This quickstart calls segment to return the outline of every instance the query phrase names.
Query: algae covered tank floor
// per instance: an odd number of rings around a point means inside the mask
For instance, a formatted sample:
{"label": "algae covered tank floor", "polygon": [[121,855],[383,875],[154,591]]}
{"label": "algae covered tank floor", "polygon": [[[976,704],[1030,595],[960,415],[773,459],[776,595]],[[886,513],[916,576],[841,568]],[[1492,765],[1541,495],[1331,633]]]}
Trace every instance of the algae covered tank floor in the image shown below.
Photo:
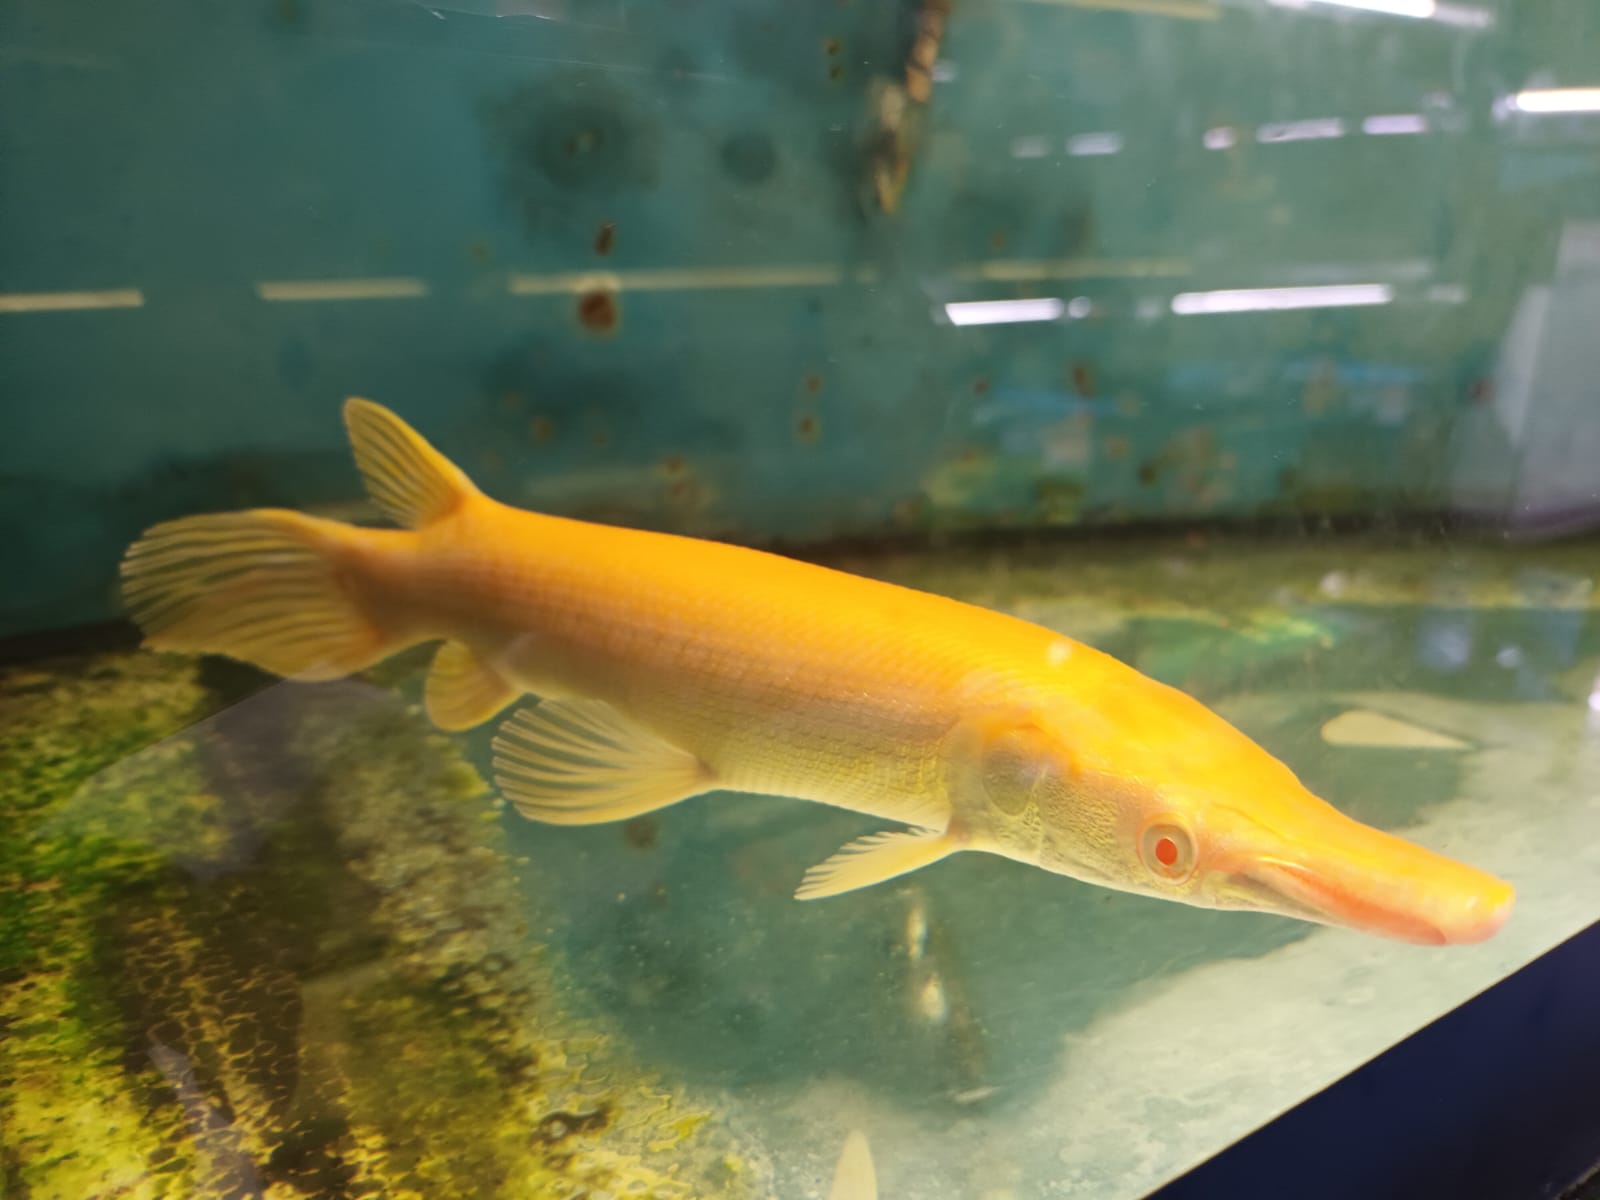
{"label": "algae covered tank floor", "polygon": [[393,694],[364,682],[267,688],[251,673],[164,656],[116,652],[13,665],[0,673],[0,1121],[5,1196],[37,1200],[144,1197],[744,1196],[762,1194],[759,1171],[682,1091],[650,1079],[599,1034],[562,1013],[550,964],[528,940],[515,870],[478,773]]}
{"label": "algae covered tank floor", "polygon": [[[1356,816],[1503,869],[1522,897],[1512,923],[1486,946],[1433,952],[1268,917],[1189,911],[966,855],[898,886],[812,906],[790,898],[803,867],[875,822],[805,803],[718,794],[624,826],[552,831],[506,816],[482,783],[487,739],[439,736],[415,707],[425,653],[335,685],[276,684],[244,668],[117,649],[0,666],[0,1167],[7,1197],[822,1197],[848,1131],[867,1133],[884,1197],[1138,1197],[1600,916],[1600,741],[1587,704],[1600,667],[1594,543],[1517,550],[1335,540],[1280,543],[1133,540],[834,560],[836,565],[1009,610],[1081,638],[1215,705]],[[1424,730],[1413,744],[1351,744],[1345,732],[1401,726]],[[1389,718],[1339,724],[1342,741],[1321,732],[1352,710]]]}

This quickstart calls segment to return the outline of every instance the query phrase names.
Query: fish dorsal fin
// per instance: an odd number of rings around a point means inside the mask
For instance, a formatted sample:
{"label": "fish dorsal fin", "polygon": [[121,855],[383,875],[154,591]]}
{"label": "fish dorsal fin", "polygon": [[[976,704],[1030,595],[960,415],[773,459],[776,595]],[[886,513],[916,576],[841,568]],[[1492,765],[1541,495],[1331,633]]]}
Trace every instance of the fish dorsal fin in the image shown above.
{"label": "fish dorsal fin", "polygon": [[809,900],[833,896],[882,882],[936,862],[961,848],[959,841],[946,831],[918,829],[874,834],[855,840],[807,872],[796,894],[796,899]]}
{"label": "fish dorsal fin", "polygon": [[466,729],[484,722],[502,710],[520,694],[520,690],[506,681],[464,643],[450,641],[441,646],[434,659],[425,683],[425,702],[430,719],[439,728],[452,731]]}
{"label": "fish dorsal fin", "polygon": [[480,493],[465,474],[394,413],[377,403],[353,396],[345,402],[344,415],[355,459],[371,499],[388,517],[407,528],[419,528],[450,514],[466,498]]}
{"label": "fish dorsal fin", "polygon": [[578,699],[543,702],[519,709],[503,724],[493,743],[496,786],[525,817],[552,824],[596,824],[629,818],[667,806],[718,786],[710,770],[699,758],[642,727],[600,700]]}
{"label": "fish dorsal fin", "polygon": [[862,1131],[853,1128],[847,1135],[837,1162],[828,1200],[877,1200],[878,1194],[874,1164],[868,1140]]}

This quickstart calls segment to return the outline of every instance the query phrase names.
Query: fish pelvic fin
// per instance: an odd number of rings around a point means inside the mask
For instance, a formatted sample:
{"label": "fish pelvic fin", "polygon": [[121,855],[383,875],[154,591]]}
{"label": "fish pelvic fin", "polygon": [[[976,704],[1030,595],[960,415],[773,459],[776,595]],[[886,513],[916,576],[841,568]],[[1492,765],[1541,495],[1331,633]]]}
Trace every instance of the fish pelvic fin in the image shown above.
{"label": "fish pelvic fin", "polygon": [[502,726],[493,741],[495,780],[499,790],[525,817],[545,823],[567,825],[596,824],[626,819],[670,805],[719,786],[709,767],[694,755],[630,720],[604,701],[577,699],[544,702],[517,710]]}
{"label": "fish pelvic fin", "polygon": [[520,689],[509,683],[469,647],[461,642],[450,641],[442,645],[435,656],[425,684],[425,704],[430,719],[440,729],[455,731],[476,726],[496,715],[520,695]]}
{"label": "fish pelvic fin", "polygon": [[372,401],[353,396],[345,401],[344,416],[355,460],[371,500],[387,516],[406,528],[419,528],[446,517],[468,499],[481,494],[466,475],[396,414]]}
{"label": "fish pelvic fin", "polygon": [[286,510],[262,509],[187,517],[153,526],[127,550],[121,565],[122,595],[126,609],[145,635],[145,644],[153,649],[227,655],[288,678],[318,680],[338,678],[376,662],[398,648],[365,614],[346,588],[348,551],[361,532],[343,524]]}
{"label": "fish pelvic fin", "polygon": [[874,834],[855,840],[827,859],[809,869],[794,896],[801,901],[834,896],[883,882],[932,864],[963,848],[962,843],[948,831],[917,829]]}

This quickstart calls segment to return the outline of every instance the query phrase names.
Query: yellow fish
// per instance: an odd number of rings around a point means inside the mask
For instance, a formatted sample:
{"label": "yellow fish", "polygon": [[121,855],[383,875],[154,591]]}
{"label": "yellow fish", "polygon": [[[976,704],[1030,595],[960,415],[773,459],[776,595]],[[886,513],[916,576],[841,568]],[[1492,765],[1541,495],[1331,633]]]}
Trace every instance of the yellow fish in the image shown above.
{"label": "yellow fish", "polygon": [[193,516],[154,526],[128,550],[122,569],[125,603],[155,649],[225,654],[290,678],[329,679],[359,670],[410,646],[443,639],[426,683],[426,708],[437,726],[457,731],[491,719],[526,693],[542,698],[505,719],[494,742],[496,786],[528,818],[560,825],[620,821],[717,789],[803,798],[877,816],[911,828],[864,837],[808,871],[797,893],[802,900],[839,894],[928,866],[959,850],[985,851],[1107,887],[1205,907],[1267,911],[1422,943],[1474,942],[1494,934],[1511,910],[1514,890],[1496,878],[1351,819],[1308,791],[1288,768],[1199,702],[1092,648],[1011,615],[733,545],[539,515],[494,501],[391,411],[354,397],[344,408],[356,460],[374,504],[404,529],[369,529],[280,509]]}

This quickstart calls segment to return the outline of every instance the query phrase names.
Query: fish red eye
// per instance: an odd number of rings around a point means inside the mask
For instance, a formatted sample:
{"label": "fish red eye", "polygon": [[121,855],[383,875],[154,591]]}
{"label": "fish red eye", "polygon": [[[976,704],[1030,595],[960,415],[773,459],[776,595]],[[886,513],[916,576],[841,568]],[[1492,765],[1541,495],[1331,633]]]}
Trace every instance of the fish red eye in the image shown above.
{"label": "fish red eye", "polygon": [[1191,835],[1179,825],[1159,820],[1147,826],[1141,834],[1139,847],[1142,860],[1149,870],[1165,879],[1179,881],[1187,879],[1195,867],[1195,847]]}

